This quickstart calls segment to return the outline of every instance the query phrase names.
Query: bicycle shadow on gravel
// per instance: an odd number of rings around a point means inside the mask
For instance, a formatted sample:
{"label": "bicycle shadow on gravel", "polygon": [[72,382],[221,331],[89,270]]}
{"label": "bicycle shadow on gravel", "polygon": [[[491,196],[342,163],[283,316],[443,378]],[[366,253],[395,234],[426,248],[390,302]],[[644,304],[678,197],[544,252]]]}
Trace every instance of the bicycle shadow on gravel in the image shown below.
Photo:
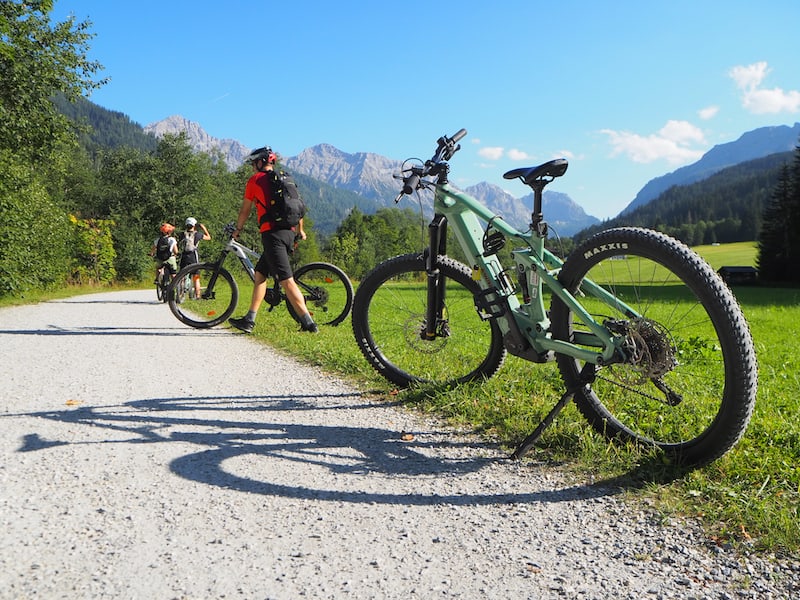
{"label": "bicycle shadow on gravel", "polygon": [[161,305],[165,303],[157,299],[149,300],[125,300],[103,299],[86,299],[82,297],[74,297],[62,299],[48,301],[53,303],[74,304],[106,304],[129,305]]}
{"label": "bicycle shadow on gravel", "polygon": [[202,336],[221,335],[220,331],[213,332],[187,328],[182,326],[149,327],[133,326],[129,327],[107,326],[90,326],[64,327],[56,325],[49,325],[45,328],[37,329],[0,329],[0,335],[23,335],[46,336],[75,336],[94,335],[111,336],[115,335],[124,336],[163,336],[166,332],[170,335],[189,335],[193,337]]}
{"label": "bicycle shadow on gravel", "polygon": [[[29,413],[3,416],[42,418],[73,425],[131,434],[125,438],[78,441],[46,440],[33,433],[24,436],[19,452],[54,450],[63,445],[189,443],[198,450],[171,460],[169,468],[178,477],[216,487],[252,494],[364,504],[459,505],[558,503],[613,496],[625,489],[607,482],[556,487],[535,491],[519,491],[520,484],[530,480],[528,470],[536,466],[512,462],[494,446],[444,430],[404,432],[385,428],[269,422],[197,416],[204,411],[236,411],[289,412],[375,409],[376,403],[335,402],[339,398],[353,398],[357,394],[311,396],[228,396],[145,399],[112,406],[80,407],[70,410]],[[474,480],[477,475],[491,466],[509,464],[505,474]],[[467,488],[488,490],[482,493],[462,493],[461,477],[472,478]],[[483,451],[476,456],[476,446]]]}

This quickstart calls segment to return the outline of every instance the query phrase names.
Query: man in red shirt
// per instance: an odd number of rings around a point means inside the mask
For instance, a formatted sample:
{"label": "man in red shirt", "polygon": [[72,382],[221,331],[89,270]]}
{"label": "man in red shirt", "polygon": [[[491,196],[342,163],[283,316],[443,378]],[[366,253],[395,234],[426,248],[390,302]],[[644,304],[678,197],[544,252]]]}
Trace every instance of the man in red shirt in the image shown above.
{"label": "man in red shirt", "polygon": [[235,239],[243,228],[255,204],[262,238],[263,252],[255,268],[255,281],[249,312],[242,317],[228,319],[230,323],[236,328],[248,333],[253,330],[258,309],[265,295],[268,277],[276,276],[288,299],[300,317],[302,331],[316,333],[318,329],[306,306],[304,298],[293,277],[289,256],[293,249],[295,237],[306,240],[302,219],[297,227],[281,228],[270,218],[273,170],[277,157],[270,147],[262,147],[252,151],[245,161],[253,166],[255,172],[247,182],[243,200],[237,220],[237,227],[234,233]]}

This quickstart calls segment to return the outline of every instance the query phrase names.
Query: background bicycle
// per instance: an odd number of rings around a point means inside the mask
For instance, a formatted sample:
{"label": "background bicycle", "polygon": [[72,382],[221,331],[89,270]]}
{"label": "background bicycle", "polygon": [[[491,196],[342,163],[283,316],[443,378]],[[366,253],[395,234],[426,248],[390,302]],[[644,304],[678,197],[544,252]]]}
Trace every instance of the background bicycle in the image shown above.
{"label": "background bicycle", "polygon": [[[174,284],[175,292],[180,301],[191,300],[195,300],[197,296],[193,280],[191,274],[188,274],[179,280],[177,280],[177,275]],[[168,302],[168,296],[165,294],[164,302]]]}
{"label": "background bicycle", "polygon": [[[232,222],[224,227],[224,234],[228,240],[216,262],[204,262],[190,265],[179,272],[172,287],[175,293],[170,295],[168,300],[171,311],[184,324],[197,328],[210,328],[226,321],[236,309],[239,298],[238,284],[233,274],[224,267],[225,260],[232,253],[236,256],[252,282],[254,278],[253,259],[258,260],[259,254],[232,237],[235,227]],[[322,262],[312,262],[294,269],[294,278],[303,293],[307,307],[318,325],[339,325],[350,313],[354,294],[352,284],[346,274],[334,265]],[[274,280],[272,287],[267,289],[265,299],[270,311],[283,302],[294,320],[300,324],[299,317],[284,294],[278,282]],[[198,297],[194,293],[192,278],[199,275],[201,292]]]}
{"label": "background bicycle", "polygon": [[168,290],[172,282],[167,268],[162,265],[162,266],[157,269],[156,274],[155,283],[157,298],[160,302],[168,302]]}
{"label": "background bicycle", "polygon": [[[352,322],[355,338],[366,360],[383,376],[400,387],[422,382],[450,385],[490,377],[497,372],[508,353],[533,363],[556,362],[567,391],[537,429],[520,446],[514,456],[521,457],[570,399],[600,435],[660,448],[673,461],[698,467],[723,455],[742,437],[753,411],[757,385],[756,357],[749,329],[735,297],[711,267],[683,243],[658,232],[637,228],[606,229],[582,243],[564,262],[543,246],[549,231],[542,212],[543,188],[568,170],[565,159],[506,172],[505,179],[520,179],[534,191],[530,230],[517,231],[474,198],[448,184],[449,163],[466,131],[462,130],[450,138],[443,135],[432,158],[403,168],[401,197],[421,189],[433,189],[435,215],[429,226],[430,241],[425,251],[396,257],[377,265],[361,282],[355,297]],[[447,226],[452,227],[467,265],[447,255]],[[509,253],[504,248],[508,242],[517,246]]]}

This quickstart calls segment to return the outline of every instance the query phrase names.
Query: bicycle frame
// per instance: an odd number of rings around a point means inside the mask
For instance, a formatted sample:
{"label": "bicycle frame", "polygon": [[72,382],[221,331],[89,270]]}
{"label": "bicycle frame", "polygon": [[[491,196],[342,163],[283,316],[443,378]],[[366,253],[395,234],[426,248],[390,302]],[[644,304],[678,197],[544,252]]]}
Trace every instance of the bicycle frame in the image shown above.
{"label": "bicycle frame", "polygon": [[241,264],[247,273],[252,282],[255,280],[255,270],[254,265],[250,257],[258,259],[260,255],[256,252],[245,246],[232,237],[231,237],[223,249],[219,257],[215,263],[215,270],[209,282],[208,288],[213,290],[219,271],[222,267],[228,255],[231,253],[235,254]]}
{"label": "bicycle frame", "polygon": [[[209,283],[209,288],[213,289],[213,285],[216,285],[217,274],[229,254],[232,253],[236,256],[244,269],[247,273],[251,281],[255,282],[255,268],[252,258],[257,262],[260,257],[260,254],[251,249],[232,237],[231,237],[222,252],[216,263],[215,271]],[[286,298],[277,279],[273,276],[273,283],[272,288],[267,290],[265,298],[270,307],[270,312]],[[301,289],[305,291],[310,291],[310,288],[302,282],[297,282]]]}
{"label": "bicycle frame", "polygon": [[[505,345],[510,353],[535,362],[552,361],[556,352],[598,365],[620,361],[624,354],[620,346],[622,340],[593,318],[573,295],[562,286],[557,277],[564,262],[544,247],[545,227],[532,227],[532,231],[524,233],[509,225],[474,198],[445,182],[434,184],[434,218],[429,225],[430,247],[428,259],[429,295],[429,309],[444,306],[444,292],[438,284],[438,270],[434,261],[437,254],[445,254],[446,227],[449,222],[464,253],[472,261],[473,277],[481,287],[482,293],[474,299],[483,319],[495,318],[504,336]],[[550,321],[541,295],[544,285],[556,294],[589,329],[591,333],[583,334],[574,343],[553,339],[550,335]],[[520,286],[516,286],[494,251],[484,251],[483,240],[490,227],[500,233],[504,239],[521,242],[523,247],[511,251]],[[584,280],[580,293],[592,295],[622,311],[631,318],[639,316],[632,308],[589,280]],[[435,336],[436,323],[442,315],[429,315],[427,320],[428,336]],[[522,304],[516,296],[521,288],[525,297]],[[481,226],[481,220],[488,224]]]}
{"label": "bicycle frame", "polygon": [[247,272],[250,279],[254,281],[255,277],[255,272],[254,265],[250,257],[254,258],[257,261],[260,256],[258,253],[240,243],[235,238],[231,238],[226,246],[224,251],[226,255],[231,252],[235,254],[244,268]]}

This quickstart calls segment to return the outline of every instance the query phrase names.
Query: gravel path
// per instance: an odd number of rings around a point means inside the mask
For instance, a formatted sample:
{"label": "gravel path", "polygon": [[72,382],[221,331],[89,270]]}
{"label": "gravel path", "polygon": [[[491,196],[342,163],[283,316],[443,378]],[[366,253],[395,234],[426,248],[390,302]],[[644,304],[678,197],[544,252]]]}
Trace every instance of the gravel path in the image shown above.
{"label": "gravel path", "polygon": [[287,359],[224,327],[206,332],[183,327],[148,291],[107,293],[0,310],[0,384],[0,521],[0,598],[242,598],[246,599],[349,598],[790,598],[800,596],[800,563],[744,555],[710,544],[693,523],[659,522],[655,516],[626,505],[615,489],[571,484],[540,465],[507,461],[498,449],[396,407],[376,402],[335,377]]}

